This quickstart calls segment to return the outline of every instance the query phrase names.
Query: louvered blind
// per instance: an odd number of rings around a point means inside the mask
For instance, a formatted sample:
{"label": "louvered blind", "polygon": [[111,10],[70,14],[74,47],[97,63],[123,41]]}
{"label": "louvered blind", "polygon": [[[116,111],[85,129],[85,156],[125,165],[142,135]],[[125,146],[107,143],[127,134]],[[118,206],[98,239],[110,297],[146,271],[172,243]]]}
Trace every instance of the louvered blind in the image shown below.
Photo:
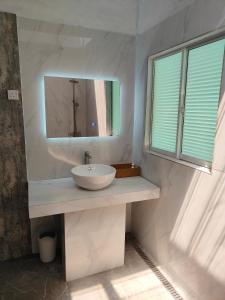
{"label": "louvered blind", "polygon": [[177,126],[178,115],[181,75],[181,71],[182,54],[181,52],[162,58],[154,60],[154,72],[153,95],[153,111],[151,145],[152,147],[158,149],[174,153],[176,152]]}
{"label": "louvered blind", "polygon": [[189,50],[188,59],[187,81],[186,85],[185,108],[183,131],[182,154],[191,157],[210,162],[212,161],[214,144],[219,96],[220,96],[220,90],[224,53],[225,39],[223,39]]}

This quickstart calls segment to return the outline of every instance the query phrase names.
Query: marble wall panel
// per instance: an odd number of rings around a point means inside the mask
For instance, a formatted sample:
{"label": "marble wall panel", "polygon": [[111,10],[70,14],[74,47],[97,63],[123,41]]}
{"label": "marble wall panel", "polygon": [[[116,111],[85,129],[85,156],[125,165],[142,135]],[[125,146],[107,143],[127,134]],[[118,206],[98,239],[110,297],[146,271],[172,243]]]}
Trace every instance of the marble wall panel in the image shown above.
{"label": "marble wall panel", "polygon": [[[59,25],[26,19],[18,18],[18,30],[20,54],[24,116],[28,174],[28,180],[34,180],[66,177],[70,176],[71,166],[82,163],[83,151],[90,150],[94,163],[109,163],[131,161],[131,152],[133,121],[134,79],[135,47],[135,38],[129,35],[112,33],[102,31],[90,30],[79,27]],[[43,75],[56,75],[64,77],[107,79],[118,79],[121,84],[121,133],[119,137],[59,139],[50,140],[46,138],[43,79]]]}
{"label": "marble wall panel", "polygon": [[224,134],[225,130],[224,103],[224,97],[223,92],[219,108],[217,132],[215,142],[214,160],[211,175],[147,153],[143,153],[144,118],[147,75],[147,57],[152,54],[169,48],[200,35],[220,28],[225,25],[225,2],[220,0],[213,1],[205,0],[199,0],[152,29],[137,37],[135,93],[135,118],[133,147],[134,151],[134,159],[137,163],[141,163],[143,176],[161,187],[161,198],[157,201],[134,204],[132,210],[132,227],[137,237],[148,253],[153,259],[167,274],[170,279],[174,282],[185,299],[212,300],[220,300],[224,299],[225,288],[224,273],[225,266],[224,251],[225,244],[224,239],[225,226],[224,219],[224,213],[225,199],[224,194],[225,158],[224,153],[225,143]]}
{"label": "marble wall panel", "polygon": [[125,215],[126,205],[113,206],[87,210],[71,213],[64,214],[65,256],[65,266],[66,280],[69,281],[115,268],[124,265],[125,233]]}
{"label": "marble wall panel", "polygon": [[[18,31],[20,55],[25,132],[28,180],[33,180],[69,177],[72,166],[83,162],[83,153],[87,150],[91,152],[93,163],[109,163],[126,162],[131,161],[131,153],[133,122],[134,82],[135,47],[135,38],[129,35],[81,28],[74,26],[68,26],[21,18],[18,18]],[[119,137],[47,139],[46,135],[44,101],[44,75],[67,77],[119,80],[121,84],[121,133]],[[39,219],[36,224],[32,219],[32,226],[35,230],[32,234],[33,251],[37,252],[36,241],[36,234],[39,226],[42,231],[44,225],[46,229],[52,229],[52,219],[43,220],[43,227]],[[127,227],[129,231],[130,217],[130,206],[127,205]]]}
{"label": "marble wall panel", "polygon": [[[28,200],[26,162],[24,136],[23,117],[20,78],[19,56],[18,49],[17,31],[16,16],[12,14],[0,13],[0,246],[0,260],[10,259],[24,255],[29,254],[31,250],[30,243],[30,224],[28,216]],[[19,91],[20,97],[20,101],[9,101],[7,95],[7,90],[14,89]]]}

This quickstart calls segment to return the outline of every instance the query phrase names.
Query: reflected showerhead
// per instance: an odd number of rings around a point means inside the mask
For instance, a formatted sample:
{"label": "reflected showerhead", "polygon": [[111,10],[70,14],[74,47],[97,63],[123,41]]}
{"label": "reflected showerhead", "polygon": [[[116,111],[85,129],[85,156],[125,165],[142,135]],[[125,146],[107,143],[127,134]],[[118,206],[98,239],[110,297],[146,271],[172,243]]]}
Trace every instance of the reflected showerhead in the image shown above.
{"label": "reflected showerhead", "polygon": [[78,84],[79,82],[75,79],[70,79],[72,80],[68,80],[72,83]]}

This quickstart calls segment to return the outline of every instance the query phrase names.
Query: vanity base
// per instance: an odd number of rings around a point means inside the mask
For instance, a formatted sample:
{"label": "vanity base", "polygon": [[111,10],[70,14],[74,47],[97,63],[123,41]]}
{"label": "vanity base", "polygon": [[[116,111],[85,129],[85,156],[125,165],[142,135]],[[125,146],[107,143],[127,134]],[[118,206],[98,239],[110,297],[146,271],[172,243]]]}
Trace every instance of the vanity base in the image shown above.
{"label": "vanity base", "polygon": [[66,281],[70,281],[117,267],[124,264],[125,234],[126,204],[114,206],[93,209],[64,214],[64,251],[65,269]]}

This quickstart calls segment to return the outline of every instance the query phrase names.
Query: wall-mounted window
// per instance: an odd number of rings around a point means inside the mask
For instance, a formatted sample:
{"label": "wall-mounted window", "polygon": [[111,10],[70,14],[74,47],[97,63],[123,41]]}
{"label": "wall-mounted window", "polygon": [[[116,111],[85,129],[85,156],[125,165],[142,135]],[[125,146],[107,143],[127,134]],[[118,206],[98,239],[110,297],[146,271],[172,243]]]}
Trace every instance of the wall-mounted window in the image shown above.
{"label": "wall-mounted window", "polygon": [[184,161],[209,168],[212,164],[217,120],[217,114],[221,90],[221,85],[224,61],[225,38],[218,38],[213,40],[192,42],[149,58],[148,95],[148,101],[146,115],[146,147],[153,153],[169,157],[180,161]]}

